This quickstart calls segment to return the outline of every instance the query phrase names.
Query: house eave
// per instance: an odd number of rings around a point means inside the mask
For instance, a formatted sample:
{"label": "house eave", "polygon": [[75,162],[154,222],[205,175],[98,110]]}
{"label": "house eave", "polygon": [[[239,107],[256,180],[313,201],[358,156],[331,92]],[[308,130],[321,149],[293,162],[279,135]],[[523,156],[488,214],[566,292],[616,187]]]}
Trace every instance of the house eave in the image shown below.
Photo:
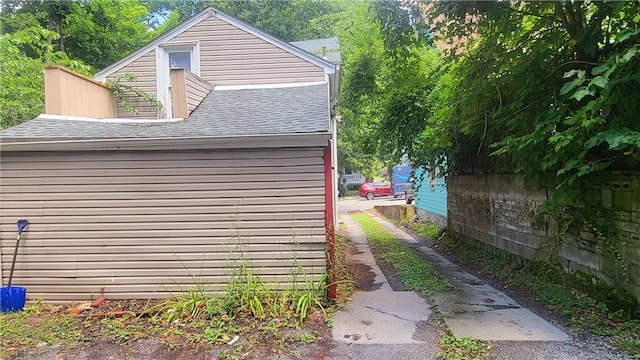
{"label": "house eave", "polygon": [[88,139],[62,139],[48,140],[23,138],[19,139],[4,139],[0,144],[0,152],[69,151],[122,151],[145,150],[183,150],[216,149],[281,148],[289,147],[293,148],[304,147],[320,147],[327,146],[332,134],[325,132],[320,133],[294,134],[279,134],[263,135],[179,137],[145,138]]}

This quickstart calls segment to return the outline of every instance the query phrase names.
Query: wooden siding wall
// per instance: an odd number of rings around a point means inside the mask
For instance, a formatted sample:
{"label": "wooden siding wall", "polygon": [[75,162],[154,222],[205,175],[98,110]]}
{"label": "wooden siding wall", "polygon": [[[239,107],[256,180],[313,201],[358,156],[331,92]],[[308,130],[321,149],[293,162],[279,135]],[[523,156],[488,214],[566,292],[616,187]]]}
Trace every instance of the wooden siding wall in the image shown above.
{"label": "wooden siding wall", "polygon": [[442,177],[436,177],[435,183],[428,172],[427,174],[422,167],[416,170],[415,178],[416,180],[415,189],[416,193],[415,206],[419,209],[442,216],[442,217],[447,218],[447,188],[445,179]]}
{"label": "wooden siding wall", "polygon": [[185,71],[186,88],[187,106],[188,113],[190,114],[211,91],[212,91],[213,87],[211,84],[192,73],[188,71]]}
{"label": "wooden siding wall", "polygon": [[170,86],[171,108],[171,117],[176,118],[187,118],[189,114],[187,103],[186,77],[185,74],[186,70],[179,68],[174,69],[170,69]]}
{"label": "wooden siding wall", "polygon": [[212,84],[219,85],[288,83],[315,81],[325,81],[323,69],[248,33],[216,18],[210,17],[169,41],[168,44],[175,44],[199,41],[200,53],[200,77]]}
{"label": "wooden siding wall", "polygon": [[[122,82],[126,84],[138,88],[155,97],[157,96],[156,65],[156,59],[155,50],[152,50],[140,58],[109,76],[110,79],[129,73],[136,75],[136,81],[128,83]],[[127,97],[131,103],[139,112],[137,115],[130,112],[116,99],[117,110],[117,118],[134,118],[157,119],[159,112],[157,108],[141,98],[133,95]]]}
{"label": "wooden siding wall", "polygon": [[103,295],[109,298],[157,298],[193,288],[194,276],[212,290],[222,290],[231,278],[235,267],[244,262],[265,281],[279,282],[280,290],[291,286],[291,272],[300,264],[309,278],[316,279],[325,271],[324,184],[322,150],[318,148],[289,150],[179,151],[56,153],[4,153],[1,160],[0,195],[2,199],[0,213],[2,280],[6,285],[16,236],[15,220],[27,217],[31,223],[20,244],[13,284],[26,287],[29,299],[42,299],[55,302],[93,299]]}
{"label": "wooden siding wall", "polygon": [[102,84],[66,68],[59,66],[47,66],[44,70],[45,100],[45,114],[79,116],[83,117],[112,118],[116,117],[115,108],[115,99],[111,90]]}

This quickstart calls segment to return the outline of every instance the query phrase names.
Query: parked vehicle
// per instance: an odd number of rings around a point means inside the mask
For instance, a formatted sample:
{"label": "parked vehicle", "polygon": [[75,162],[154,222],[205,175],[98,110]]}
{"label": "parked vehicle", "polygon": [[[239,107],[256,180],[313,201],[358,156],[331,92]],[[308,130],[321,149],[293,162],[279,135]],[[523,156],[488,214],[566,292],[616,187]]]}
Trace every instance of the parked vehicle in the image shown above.
{"label": "parked vehicle", "polygon": [[413,170],[410,166],[402,165],[397,165],[392,167],[391,183],[392,183],[394,197],[398,197],[402,196],[405,192],[405,187],[408,185],[411,174]]}
{"label": "parked vehicle", "polygon": [[359,193],[361,197],[364,197],[368,200],[372,200],[376,197],[383,196],[389,196],[393,194],[391,184],[387,182],[385,183],[378,183],[371,182],[367,183],[363,183],[360,187]]}
{"label": "parked vehicle", "polygon": [[350,174],[343,174],[340,178],[340,183],[344,183],[348,186],[349,185],[354,185],[352,184],[360,185],[364,183],[366,179],[364,175],[357,173],[354,173]]}
{"label": "parked vehicle", "polygon": [[411,204],[414,200],[416,195],[415,193],[414,184],[414,180],[412,177],[406,185],[404,191],[404,195],[406,204]]}

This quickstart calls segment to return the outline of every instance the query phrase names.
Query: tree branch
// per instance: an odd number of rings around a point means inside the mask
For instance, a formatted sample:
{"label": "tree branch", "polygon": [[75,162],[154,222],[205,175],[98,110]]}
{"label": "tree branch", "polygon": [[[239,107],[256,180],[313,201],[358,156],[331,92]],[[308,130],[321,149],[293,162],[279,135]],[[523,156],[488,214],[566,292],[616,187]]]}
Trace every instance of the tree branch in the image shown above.
{"label": "tree branch", "polygon": [[576,33],[576,32],[572,25],[569,21],[562,5],[560,2],[556,2],[555,5],[555,12],[556,14],[560,19],[563,25],[569,34],[570,36],[574,37]]}
{"label": "tree branch", "polygon": [[598,66],[602,64],[600,63],[585,61],[573,60],[575,61],[569,61],[559,65],[551,70],[551,72],[553,72],[566,65],[574,63],[584,64]]}
{"label": "tree branch", "polygon": [[510,6],[506,6],[502,3],[497,3],[497,6],[520,14],[532,16],[544,19],[555,20],[554,16],[542,14],[538,14],[524,10],[515,8]]}

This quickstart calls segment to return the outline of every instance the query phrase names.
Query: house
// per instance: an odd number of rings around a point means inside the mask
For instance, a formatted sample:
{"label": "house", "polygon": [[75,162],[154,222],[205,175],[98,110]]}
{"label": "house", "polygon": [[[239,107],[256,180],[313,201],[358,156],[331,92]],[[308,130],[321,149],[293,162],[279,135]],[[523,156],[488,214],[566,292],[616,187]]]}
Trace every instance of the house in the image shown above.
{"label": "house", "polygon": [[[281,289],[297,286],[296,281],[320,279],[327,270],[327,253],[330,259],[333,249],[336,126],[339,66],[319,56],[277,39],[215,9],[209,8],[89,79],[62,68],[53,67],[45,69],[45,115],[0,132],[0,227],[0,255],[3,285],[7,280],[15,240],[15,220],[25,218],[31,223],[20,244],[13,284],[26,287],[28,298],[59,302],[98,298],[159,298],[194,287],[197,281],[213,291],[224,289],[242,264],[264,281]],[[126,74],[134,74],[138,80],[124,84],[134,86],[157,98],[162,107],[155,106],[136,94],[125,95],[137,113],[122,105],[102,83]]]}

